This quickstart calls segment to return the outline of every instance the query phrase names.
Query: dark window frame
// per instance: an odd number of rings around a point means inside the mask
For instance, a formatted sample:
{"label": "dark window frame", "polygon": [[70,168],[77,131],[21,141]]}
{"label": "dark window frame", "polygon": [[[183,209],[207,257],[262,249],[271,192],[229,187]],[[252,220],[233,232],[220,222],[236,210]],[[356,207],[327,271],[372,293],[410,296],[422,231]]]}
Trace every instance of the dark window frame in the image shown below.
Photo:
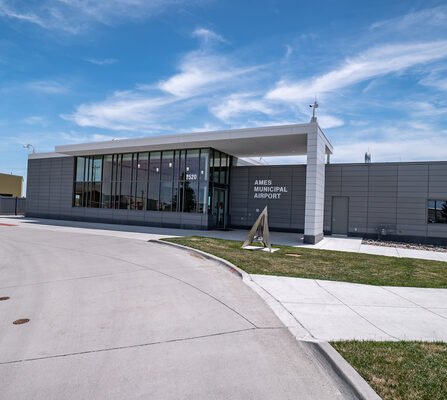
{"label": "dark window frame", "polygon": [[[427,224],[447,224],[447,200],[433,199],[427,199]],[[434,207],[430,207],[430,202],[434,202]],[[438,203],[442,203],[438,207]],[[443,214],[443,216],[439,216]]]}

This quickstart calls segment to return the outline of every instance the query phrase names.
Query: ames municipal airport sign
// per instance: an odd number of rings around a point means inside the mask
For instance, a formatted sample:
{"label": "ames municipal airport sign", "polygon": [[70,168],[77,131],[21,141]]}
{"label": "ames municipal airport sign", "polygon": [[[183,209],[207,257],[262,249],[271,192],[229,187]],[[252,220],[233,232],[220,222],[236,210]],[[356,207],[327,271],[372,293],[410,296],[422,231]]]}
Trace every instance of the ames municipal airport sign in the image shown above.
{"label": "ames municipal airport sign", "polygon": [[282,195],[288,193],[288,188],[285,186],[275,186],[271,179],[255,179],[253,188],[254,192],[254,198],[259,199],[280,199]]}

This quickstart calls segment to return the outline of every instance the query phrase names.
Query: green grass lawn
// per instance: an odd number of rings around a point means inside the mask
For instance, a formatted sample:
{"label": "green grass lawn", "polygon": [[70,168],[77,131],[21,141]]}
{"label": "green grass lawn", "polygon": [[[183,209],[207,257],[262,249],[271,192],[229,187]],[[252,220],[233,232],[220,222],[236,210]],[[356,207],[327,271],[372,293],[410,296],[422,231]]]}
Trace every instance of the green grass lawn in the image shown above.
{"label": "green grass lawn", "polygon": [[417,342],[390,342],[348,341],[331,343],[338,352],[347,360],[384,400],[447,400],[447,343]]}
{"label": "green grass lawn", "polygon": [[286,246],[274,246],[281,249],[274,253],[269,253],[258,251],[241,250],[242,242],[200,237],[186,237],[163,239],[167,241],[184,245],[210,253],[227,260],[249,273],[318,279],[377,285],[417,287],[447,288],[447,263],[443,262],[405,258],[390,257],[356,253],[290,247]]}

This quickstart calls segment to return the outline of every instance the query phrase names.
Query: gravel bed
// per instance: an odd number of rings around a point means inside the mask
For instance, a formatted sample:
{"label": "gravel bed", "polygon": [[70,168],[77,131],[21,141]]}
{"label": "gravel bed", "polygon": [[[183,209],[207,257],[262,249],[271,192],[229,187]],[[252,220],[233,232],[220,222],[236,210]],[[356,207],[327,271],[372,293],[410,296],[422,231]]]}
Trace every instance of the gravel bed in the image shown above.
{"label": "gravel bed", "polygon": [[391,247],[395,248],[396,247],[408,249],[422,250],[442,252],[447,252],[447,246],[439,246],[427,244],[408,243],[393,241],[377,240],[371,239],[363,239],[362,244],[378,246],[387,247]]}

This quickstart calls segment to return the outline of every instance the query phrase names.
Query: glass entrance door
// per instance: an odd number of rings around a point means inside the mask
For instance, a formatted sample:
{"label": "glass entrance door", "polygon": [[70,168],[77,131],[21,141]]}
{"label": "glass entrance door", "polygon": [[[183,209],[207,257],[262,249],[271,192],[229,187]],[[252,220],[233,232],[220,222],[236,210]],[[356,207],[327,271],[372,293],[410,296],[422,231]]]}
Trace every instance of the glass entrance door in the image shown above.
{"label": "glass entrance door", "polygon": [[226,189],[218,188],[215,187],[213,193],[213,206],[212,210],[213,222],[214,227],[220,229],[224,229],[226,222]]}

